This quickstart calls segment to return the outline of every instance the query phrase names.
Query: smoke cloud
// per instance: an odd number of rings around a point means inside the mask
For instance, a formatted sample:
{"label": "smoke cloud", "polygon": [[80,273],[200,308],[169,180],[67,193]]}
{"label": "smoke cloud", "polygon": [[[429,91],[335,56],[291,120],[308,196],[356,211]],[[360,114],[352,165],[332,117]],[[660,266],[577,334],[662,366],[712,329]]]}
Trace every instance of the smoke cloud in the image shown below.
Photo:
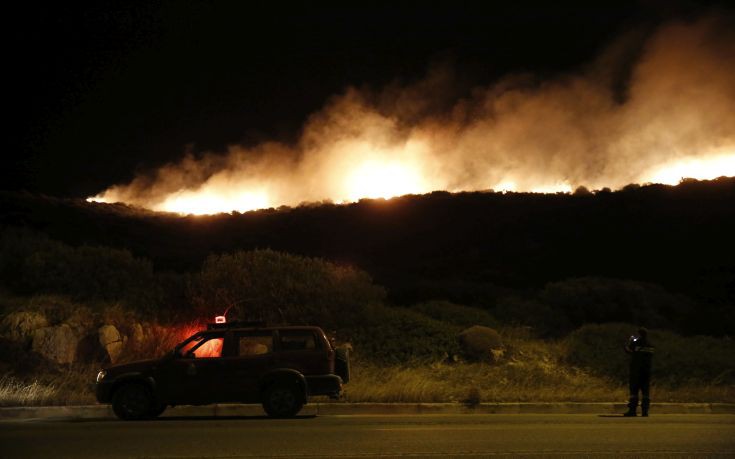
{"label": "smoke cloud", "polygon": [[323,201],[350,202],[365,197],[383,197],[440,190],[502,190],[546,192],[569,191],[581,185],[592,189],[648,182],[674,183],[683,177],[712,178],[723,175],[735,175],[735,28],[732,20],[711,16],[688,22],[670,22],[643,37],[638,32],[623,36],[592,62],[578,72],[542,81],[531,75],[511,75],[487,87],[475,88],[469,96],[452,99],[453,70],[445,66],[432,69],[424,80],[410,86],[393,85],[378,92],[351,88],[328,101],[325,106],[306,121],[301,137],[295,145],[267,141],[254,147],[232,146],[226,152],[208,153],[198,157],[188,154],[178,162],[140,176],[128,184],[113,186],[91,200],[107,202],[123,202],[148,208],[186,213],[212,213]]}

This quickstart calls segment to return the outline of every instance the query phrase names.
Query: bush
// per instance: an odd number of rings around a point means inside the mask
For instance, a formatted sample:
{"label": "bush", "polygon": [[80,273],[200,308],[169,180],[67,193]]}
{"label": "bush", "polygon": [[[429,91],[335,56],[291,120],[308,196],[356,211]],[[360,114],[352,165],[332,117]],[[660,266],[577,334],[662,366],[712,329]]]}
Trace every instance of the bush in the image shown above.
{"label": "bush", "polygon": [[568,329],[560,329],[561,334],[587,323],[622,322],[645,324],[648,328],[671,329],[676,325],[672,319],[682,317],[684,312],[693,308],[691,302],[686,298],[669,293],[660,286],[636,281],[589,277],[583,277],[547,284],[538,297],[539,301],[548,306],[556,313],[567,319],[569,325]]}
{"label": "bush", "polygon": [[317,324],[325,328],[338,328],[358,322],[368,304],[382,302],[385,294],[382,288],[374,285],[367,273],[351,267],[338,265],[320,259],[303,257],[269,250],[257,250],[210,256],[205,262],[200,273],[192,278],[189,287],[189,299],[201,317],[211,317],[230,310],[230,316],[246,320],[263,320],[274,323]]}
{"label": "bush", "polygon": [[493,314],[505,323],[515,326],[528,326],[532,328],[535,333],[540,336],[559,336],[567,333],[570,328],[569,322],[563,313],[554,310],[548,305],[534,299],[529,299],[516,296],[507,296],[500,300],[497,305],[493,310]]}
{"label": "bush", "polygon": [[[735,384],[735,365],[732,358],[735,353],[735,343],[730,339],[701,336],[683,337],[669,331],[649,330],[649,339],[656,348],[653,360],[653,380],[658,383],[663,383],[674,387],[686,384]],[[568,336],[565,340],[566,354],[565,358],[568,363],[587,368],[598,374],[606,376],[622,383],[627,382],[629,358],[622,349],[630,335],[638,328],[630,324],[616,323],[597,325],[585,325]]]}
{"label": "bush", "polygon": [[462,327],[469,327],[473,325],[481,325],[496,328],[499,326],[498,321],[490,314],[486,311],[476,308],[453,303],[448,301],[434,300],[413,305],[410,309],[414,310],[420,313],[437,320],[449,323]]}
{"label": "bush", "polygon": [[3,284],[12,291],[23,294],[34,294],[43,293],[67,295],[75,300],[82,301],[124,302],[129,306],[139,311],[152,312],[160,301],[162,293],[156,281],[151,263],[147,260],[133,257],[129,251],[100,247],[73,247],[51,240],[44,236],[27,230],[7,229],[0,233],[0,269]]}
{"label": "bush", "polygon": [[456,340],[456,335],[459,330],[456,326],[435,320],[417,312],[402,308],[394,308],[381,305],[372,305],[366,309],[361,324],[345,329],[346,336],[353,342],[355,356],[360,359],[377,363],[397,364],[434,362],[458,353],[459,349]]}
{"label": "bush", "polygon": [[464,356],[470,360],[494,362],[496,360],[492,351],[495,350],[501,350],[503,347],[502,339],[497,331],[491,328],[479,325],[475,325],[461,332],[458,337],[461,350]]}

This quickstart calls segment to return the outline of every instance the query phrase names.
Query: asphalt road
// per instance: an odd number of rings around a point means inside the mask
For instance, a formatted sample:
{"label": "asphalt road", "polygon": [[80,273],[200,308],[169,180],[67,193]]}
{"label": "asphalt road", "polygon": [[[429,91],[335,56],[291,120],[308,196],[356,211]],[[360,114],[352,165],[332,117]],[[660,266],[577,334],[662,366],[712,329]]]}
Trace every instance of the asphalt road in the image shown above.
{"label": "asphalt road", "polygon": [[33,420],[0,422],[0,458],[97,458],[101,457],[180,458],[213,457],[222,458],[277,457],[483,457],[491,456],[536,457],[735,457],[735,415],[655,415],[649,418],[629,418],[588,415],[492,415],[325,416],[280,420],[255,417],[207,418],[163,418],[155,421],[125,422],[114,420]]}

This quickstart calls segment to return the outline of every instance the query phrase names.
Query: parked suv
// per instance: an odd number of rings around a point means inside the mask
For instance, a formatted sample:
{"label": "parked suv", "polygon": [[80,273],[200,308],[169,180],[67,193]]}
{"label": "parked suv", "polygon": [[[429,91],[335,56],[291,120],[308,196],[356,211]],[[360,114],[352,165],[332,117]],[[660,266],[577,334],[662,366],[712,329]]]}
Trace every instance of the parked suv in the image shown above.
{"label": "parked suv", "polygon": [[228,402],[261,403],[270,417],[291,417],[297,414],[310,396],[325,395],[335,398],[339,396],[343,384],[349,380],[349,359],[346,350],[334,348],[321,329],[315,326],[265,327],[239,323],[225,324],[210,324],[208,328],[189,337],[160,359],[141,361],[107,367],[98,373],[96,387],[96,398],[101,403],[111,403],[118,418],[129,420],[151,418],[160,415],[167,407],[184,404],[197,405]]}

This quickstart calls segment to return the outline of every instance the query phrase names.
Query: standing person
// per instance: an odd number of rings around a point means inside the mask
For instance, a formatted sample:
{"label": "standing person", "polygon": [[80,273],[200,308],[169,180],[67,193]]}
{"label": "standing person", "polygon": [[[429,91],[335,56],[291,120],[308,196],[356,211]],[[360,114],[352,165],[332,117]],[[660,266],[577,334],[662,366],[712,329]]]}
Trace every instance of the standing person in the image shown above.
{"label": "standing person", "polygon": [[627,417],[633,417],[637,415],[636,412],[639,399],[638,396],[639,390],[641,394],[641,415],[647,418],[650,404],[650,379],[654,347],[648,339],[648,332],[646,328],[642,327],[638,329],[638,336],[631,336],[625,347],[625,351],[631,355],[630,365],[629,380],[630,397],[628,404],[628,411],[623,415]]}

